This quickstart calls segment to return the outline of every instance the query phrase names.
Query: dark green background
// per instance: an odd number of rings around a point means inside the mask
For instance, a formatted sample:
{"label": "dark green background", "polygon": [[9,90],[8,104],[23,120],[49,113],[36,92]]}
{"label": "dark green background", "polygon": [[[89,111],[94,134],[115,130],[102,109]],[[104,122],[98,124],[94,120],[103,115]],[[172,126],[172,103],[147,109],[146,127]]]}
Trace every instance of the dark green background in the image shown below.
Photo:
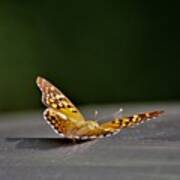
{"label": "dark green background", "polygon": [[135,1],[131,0],[121,1],[99,1],[95,0],[87,1],[79,0],[81,1],[29,1],[11,0],[11,1],[0,1],[0,107],[0,111],[11,110],[16,110],[35,109],[40,107],[40,94],[35,84],[36,75],[40,75],[46,77],[58,86],[78,104],[103,103],[110,103],[128,101],[157,101],[180,100],[180,85],[179,81],[180,73],[180,69],[179,48],[180,50],[179,35],[180,30],[178,13],[179,4],[175,4],[164,1]]}

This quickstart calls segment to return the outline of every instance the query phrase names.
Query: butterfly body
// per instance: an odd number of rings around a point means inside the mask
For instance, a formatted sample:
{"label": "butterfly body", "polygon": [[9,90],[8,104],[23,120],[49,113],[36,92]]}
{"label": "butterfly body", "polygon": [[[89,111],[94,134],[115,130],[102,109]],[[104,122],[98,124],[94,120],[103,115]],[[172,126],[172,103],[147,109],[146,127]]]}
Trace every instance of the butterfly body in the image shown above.
{"label": "butterfly body", "polygon": [[44,118],[48,124],[52,127],[54,131],[62,137],[73,139],[88,139],[103,138],[103,137],[118,133],[122,129],[129,127],[132,127],[139,124],[151,119],[157,117],[163,113],[163,111],[155,111],[142,113],[131,116],[119,118],[115,118],[107,122],[99,123],[93,120],[87,120],[73,104],[62,92],[49,82],[45,79],[41,77],[37,77],[37,84],[40,89],[42,93],[42,103],[48,108],[44,112]]}

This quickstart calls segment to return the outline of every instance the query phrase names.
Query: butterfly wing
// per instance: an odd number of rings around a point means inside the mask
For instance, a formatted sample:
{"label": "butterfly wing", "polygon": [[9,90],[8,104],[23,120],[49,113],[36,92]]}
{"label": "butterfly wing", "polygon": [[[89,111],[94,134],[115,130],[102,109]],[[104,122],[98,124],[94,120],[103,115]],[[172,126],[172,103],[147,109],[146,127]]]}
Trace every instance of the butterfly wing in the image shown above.
{"label": "butterfly wing", "polygon": [[144,123],[146,121],[157,118],[159,116],[163,113],[165,112],[163,111],[154,111],[150,112],[146,112],[137,114],[135,114],[131,116],[120,118],[115,119],[111,121],[107,122],[101,124],[101,128],[102,126],[103,128],[113,130],[126,128],[131,127],[133,127],[140,124],[140,123]]}
{"label": "butterfly wing", "polygon": [[161,115],[164,112],[162,111],[151,111],[153,112],[148,112],[132,115],[134,116],[131,116],[120,118],[115,119],[111,121],[105,122],[98,125],[95,125],[94,128],[91,126],[90,127],[88,126],[82,127],[85,129],[79,129],[77,132],[78,135],[83,139],[87,139],[100,138],[114,134],[118,133],[121,129],[127,128],[129,127],[133,127],[142,123],[149,120],[154,119]]}
{"label": "butterfly wing", "polygon": [[57,88],[45,79],[41,77],[38,77],[36,81],[37,84],[42,93],[42,101],[44,105],[57,111],[63,114],[68,117],[69,120],[73,121],[77,121],[81,122],[86,120],[80,112],[66,96]]}
{"label": "butterfly wing", "polygon": [[59,136],[68,138],[73,139],[79,139],[79,136],[76,135],[76,131],[84,124],[85,124],[86,121],[80,123],[80,122],[77,123],[70,120],[69,120],[67,116],[66,116],[62,113],[55,110],[51,108],[47,108],[44,112],[44,118],[46,121],[51,127]]}

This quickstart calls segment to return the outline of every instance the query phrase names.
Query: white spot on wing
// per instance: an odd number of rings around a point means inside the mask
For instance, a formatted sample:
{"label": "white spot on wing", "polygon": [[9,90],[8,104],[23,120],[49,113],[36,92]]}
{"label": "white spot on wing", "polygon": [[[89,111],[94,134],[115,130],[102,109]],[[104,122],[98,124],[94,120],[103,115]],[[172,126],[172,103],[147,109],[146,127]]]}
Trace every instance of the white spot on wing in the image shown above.
{"label": "white spot on wing", "polygon": [[81,138],[82,140],[86,140],[89,139],[88,136],[82,136]]}
{"label": "white spot on wing", "polygon": [[79,136],[75,136],[72,138],[79,139],[81,138]]}
{"label": "white spot on wing", "polygon": [[100,136],[97,137],[99,138],[104,138],[104,135],[100,135]]}
{"label": "white spot on wing", "polygon": [[109,137],[113,134],[106,134],[106,137]]}
{"label": "white spot on wing", "polygon": [[88,138],[92,139],[96,139],[98,137],[96,136],[91,136]]}
{"label": "white spot on wing", "polygon": [[115,135],[119,133],[121,131],[116,131],[111,134],[114,135]]}

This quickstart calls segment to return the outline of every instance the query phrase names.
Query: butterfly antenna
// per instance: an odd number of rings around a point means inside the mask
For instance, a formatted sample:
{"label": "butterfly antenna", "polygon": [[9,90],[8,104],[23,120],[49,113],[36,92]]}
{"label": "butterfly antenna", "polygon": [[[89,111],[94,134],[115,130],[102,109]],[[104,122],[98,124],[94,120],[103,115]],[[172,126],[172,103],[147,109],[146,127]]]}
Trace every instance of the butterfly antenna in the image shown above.
{"label": "butterfly antenna", "polygon": [[94,113],[94,119],[96,120],[97,117],[99,113],[98,110],[95,110]]}
{"label": "butterfly antenna", "polygon": [[121,108],[116,112],[114,114],[114,118],[120,118],[122,115],[123,109]]}

